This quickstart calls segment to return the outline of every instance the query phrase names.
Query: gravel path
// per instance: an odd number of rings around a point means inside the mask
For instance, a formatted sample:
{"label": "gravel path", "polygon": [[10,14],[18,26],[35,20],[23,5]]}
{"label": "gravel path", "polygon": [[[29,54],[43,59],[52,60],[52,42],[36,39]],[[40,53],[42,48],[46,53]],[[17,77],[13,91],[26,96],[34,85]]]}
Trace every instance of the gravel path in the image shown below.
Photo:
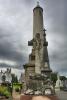
{"label": "gravel path", "polygon": [[20,100],[20,94],[15,92],[13,92],[13,100]]}

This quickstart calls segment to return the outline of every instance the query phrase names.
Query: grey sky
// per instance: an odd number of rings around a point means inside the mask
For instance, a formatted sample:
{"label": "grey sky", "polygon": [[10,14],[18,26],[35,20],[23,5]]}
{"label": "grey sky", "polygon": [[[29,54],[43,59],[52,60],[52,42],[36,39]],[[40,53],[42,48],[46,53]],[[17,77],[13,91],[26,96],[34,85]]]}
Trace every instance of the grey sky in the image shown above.
{"label": "grey sky", "polygon": [[[33,9],[36,5],[36,1],[38,0],[0,0],[0,65],[1,65],[0,67],[6,67],[7,65],[12,67],[13,66],[19,65],[19,68],[17,69],[21,69],[21,67],[20,66],[24,64],[26,62],[28,62],[28,56],[31,50],[30,47],[27,46],[28,40],[31,40],[32,38],[33,16]],[[44,16],[44,26],[47,30],[46,32],[47,36],[48,46],[48,50],[50,62],[50,65],[53,70],[54,71],[58,71],[63,74],[67,76],[67,32],[67,19],[66,21],[67,15],[67,10],[66,12],[67,6],[67,0],[39,0],[40,2],[41,7],[43,7],[44,11],[43,10]]]}

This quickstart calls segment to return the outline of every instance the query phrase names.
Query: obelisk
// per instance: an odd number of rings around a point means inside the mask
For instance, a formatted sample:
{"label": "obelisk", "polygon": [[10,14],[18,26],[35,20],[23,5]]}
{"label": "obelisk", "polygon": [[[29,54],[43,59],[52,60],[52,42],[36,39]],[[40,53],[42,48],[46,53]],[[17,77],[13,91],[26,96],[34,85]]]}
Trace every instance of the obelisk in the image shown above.
{"label": "obelisk", "polygon": [[33,10],[33,39],[30,41],[28,41],[28,45],[31,46],[32,46],[32,52],[29,56],[29,62],[28,63],[24,65],[25,72],[25,76],[26,82],[29,82],[29,76],[32,75],[37,74],[41,74],[41,73],[49,75],[51,72],[51,70],[49,64],[48,49],[47,51],[48,42],[46,40],[46,35],[43,22],[43,8],[41,7],[40,6],[38,2],[37,5]]}

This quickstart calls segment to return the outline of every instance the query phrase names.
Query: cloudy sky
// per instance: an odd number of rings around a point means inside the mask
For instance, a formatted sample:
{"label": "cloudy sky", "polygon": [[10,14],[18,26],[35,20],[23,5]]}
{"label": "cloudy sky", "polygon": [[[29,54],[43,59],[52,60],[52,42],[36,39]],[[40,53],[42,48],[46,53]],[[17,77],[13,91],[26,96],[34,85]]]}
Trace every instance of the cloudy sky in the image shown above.
{"label": "cloudy sky", "polygon": [[[16,74],[22,72],[23,72],[23,67],[21,66],[27,62],[28,62],[28,56],[31,51],[31,48],[26,44],[28,44],[28,40],[30,40],[32,39],[33,15],[33,8],[36,6],[37,0],[0,0],[0,71],[3,68],[10,67],[14,69],[13,72],[16,72]],[[62,76],[62,74],[66,76],[67,76],[67,18],[67,0],[39,0],[40,2],[41,7],[45,10],[43,11],[44,15],[44,26],[47,31],[46,34],[47,34],[48,48],[49,57],[50,61],[50,65],[53,71],[58,71]]]}

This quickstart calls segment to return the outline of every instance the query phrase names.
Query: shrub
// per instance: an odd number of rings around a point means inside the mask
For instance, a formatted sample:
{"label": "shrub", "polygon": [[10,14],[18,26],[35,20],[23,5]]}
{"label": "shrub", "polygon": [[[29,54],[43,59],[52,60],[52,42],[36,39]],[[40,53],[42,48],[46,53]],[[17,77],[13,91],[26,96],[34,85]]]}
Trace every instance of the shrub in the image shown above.
{"label": "shrub", "polygon": [[10,97],[11,96],[9,90],[8,92],[7,87],[1,86],[0,87],[0,94],[1,96]]}
{"label": "shrub", "polygon": [[18,92],[21,90],[19,88],[15,88],[15,91]]}
{"label": "shrub", "polygon": [[7,99],[8,98],[10,97],[10,93],[7,91],[5,91],[4,93],[4,97],[5,95]]}
{"label": "shrub", "polygon": [[[13,84],[13,87],[15,90],[18,90],[18,91],[21,89],[22,89],[23,85],[19,83],[15,83]],[[19,90],[18,89],[19,89]]]}

